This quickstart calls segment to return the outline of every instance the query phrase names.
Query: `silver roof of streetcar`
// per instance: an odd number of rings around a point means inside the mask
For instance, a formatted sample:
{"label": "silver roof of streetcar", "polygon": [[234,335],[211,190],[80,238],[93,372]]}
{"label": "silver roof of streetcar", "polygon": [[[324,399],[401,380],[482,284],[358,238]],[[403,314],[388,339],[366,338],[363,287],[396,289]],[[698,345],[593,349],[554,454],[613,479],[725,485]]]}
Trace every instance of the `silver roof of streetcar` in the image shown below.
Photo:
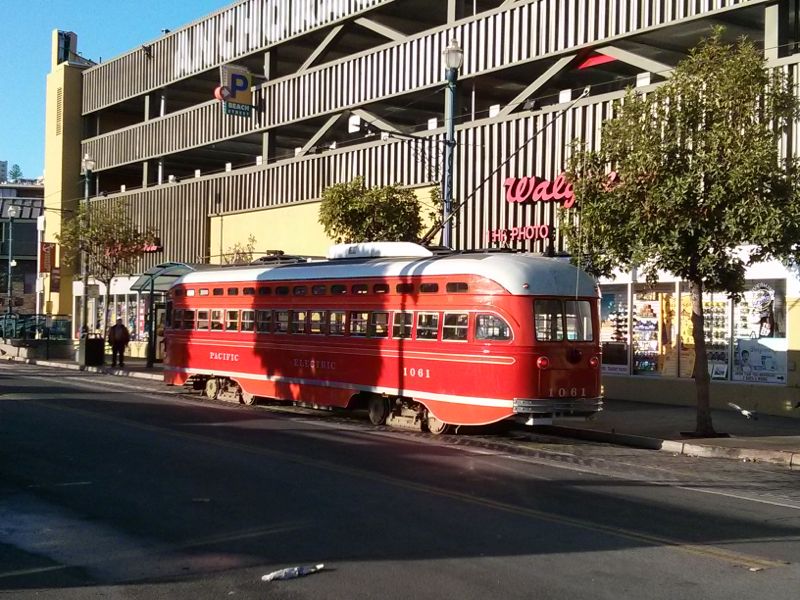
{"label": "silver roof of streetcar", "polygon": [[229,283],[250,281],[263,282],[393,277],[436,276],[479,276],[496,282],[513,294],[596,297],[599,293],[596,280],[564,259],[543,257],[538,255],[522,253],[482,252],[435,255],[426,250],[427,256],[402,256],[390,255],[388,250],[371,248],[362,253],[351,253],[352,258],[269,265],[253,265],[207,269],[187,273],[175,281],[175,284]]}

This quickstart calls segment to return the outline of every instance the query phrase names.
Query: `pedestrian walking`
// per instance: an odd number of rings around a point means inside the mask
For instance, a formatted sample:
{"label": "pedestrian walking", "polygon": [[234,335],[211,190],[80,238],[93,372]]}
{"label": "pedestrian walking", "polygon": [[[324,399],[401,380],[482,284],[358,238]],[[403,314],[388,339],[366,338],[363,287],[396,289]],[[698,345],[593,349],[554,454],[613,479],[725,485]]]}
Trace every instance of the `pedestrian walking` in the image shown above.
{"label": "pedestrian walking", "polygon": [[112,350],[112,367],[117,367],[117,357],[119,357],[119,366],[124,368],[124,355],[125,349],[130,340],[130,335],[128,330],[123,323],[122,319],[117,319],[116,324],[109,329],[108,340]]}

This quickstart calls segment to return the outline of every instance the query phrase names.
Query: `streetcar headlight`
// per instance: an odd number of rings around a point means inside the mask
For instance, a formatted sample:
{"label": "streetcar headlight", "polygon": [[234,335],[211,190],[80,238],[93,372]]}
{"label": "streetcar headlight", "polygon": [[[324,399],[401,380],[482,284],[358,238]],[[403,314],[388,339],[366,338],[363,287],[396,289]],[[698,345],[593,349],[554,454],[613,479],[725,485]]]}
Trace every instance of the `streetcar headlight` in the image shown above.
{"label": "streetcar headlight", "polygon": [[536,364],[539,369],[543,370],[547,369],[550,365],[550,361],[548,357],[544,356],[540,356],[537,360]]}
{"label": "streetcar headlight", "polygon": [[592,368],[596,368],[599,367],[600,361],[598,357],[597,356],[593,356],[589,359],[589,363]]}

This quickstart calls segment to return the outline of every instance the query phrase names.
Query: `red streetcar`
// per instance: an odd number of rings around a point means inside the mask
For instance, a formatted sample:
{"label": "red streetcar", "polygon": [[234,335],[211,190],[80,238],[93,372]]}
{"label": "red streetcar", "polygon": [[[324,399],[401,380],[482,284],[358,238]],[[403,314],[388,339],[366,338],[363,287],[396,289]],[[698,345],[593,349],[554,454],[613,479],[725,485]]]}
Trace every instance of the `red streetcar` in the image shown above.
{"label": "red streetcar", "polygon": [[167,348],[165,379],[170,385],[192,384],[212,398],[226,397],[250,404],[261,396],[317,407],[368,408],[371,421],[443,433],[452,425],[481,425],[515,417],[533,425],[560,416],[586,417],[602,409],[597,285],[593,278],[564,261],[527,254],[496,252],[457,252],[438,255],[411,243],[371,243],[333,246],[327,260],[200,270],[182,276],[171,288],[166,332]]}

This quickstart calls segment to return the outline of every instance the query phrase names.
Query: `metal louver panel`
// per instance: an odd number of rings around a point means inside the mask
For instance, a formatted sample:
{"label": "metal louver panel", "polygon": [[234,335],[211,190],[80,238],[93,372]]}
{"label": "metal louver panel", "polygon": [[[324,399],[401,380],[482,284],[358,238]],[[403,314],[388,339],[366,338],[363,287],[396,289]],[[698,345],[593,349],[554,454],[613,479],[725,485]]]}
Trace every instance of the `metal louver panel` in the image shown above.
{"label": "metal louver panel", "polygon": [[[728,9],[742,4],[745,0],[673,0],[667,3],[657,0],[532,0],[504,10],[462,21],[455,27],[442,29],[302,73],[275,80],[258,89],[255,95],[257,109],[251,119],[221,118],[217,101],[211,101],[130,127],[85,140],[81,151],[96,157],[98,171],[124,164],[170,154],[174,152],[351,108],[395,95],[418,91],[441,82],[441,51],[451,38],[459,39],[466,50],[462,74],[465,78],[503,69],[525,61],[532,61],[615,36],[634,33],[648,27],[663,26],[683,18]],[[385,73],[398,73],[397,77],[384,77]]]}

